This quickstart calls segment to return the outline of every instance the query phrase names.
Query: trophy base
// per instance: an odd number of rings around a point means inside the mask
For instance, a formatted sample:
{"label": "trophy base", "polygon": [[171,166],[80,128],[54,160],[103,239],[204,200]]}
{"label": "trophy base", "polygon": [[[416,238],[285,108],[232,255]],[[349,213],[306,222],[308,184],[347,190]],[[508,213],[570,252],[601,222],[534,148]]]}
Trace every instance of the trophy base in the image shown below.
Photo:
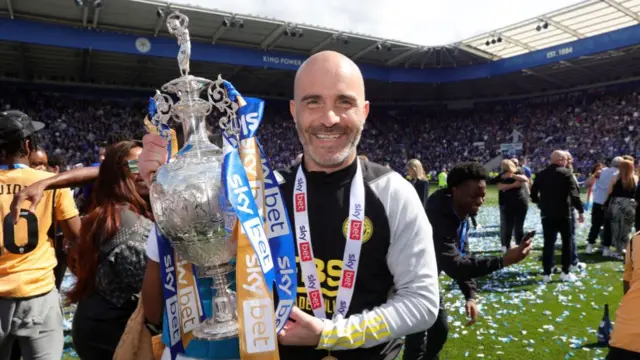
{"label": "trophy base", "polygon": [[226,264],[214,266],[207,266],[199,269],[201,275],[212,278],[212,289],[214,294],[212,301],[213,317],[205,320],[200,326],[193,330],[192,334],[196,339],[208,341],[218,341],[237,337],[239,332],[239,326],[237,321],[236,302],[235,292],[231,291],[228,286],[227,275],[233,270],[233,266]]}
{"label": "trophy base", "polygon": [[193,330],[192,334],[197,340],[214,341],[218,341],[238,337],[238,324],[236,321],[222,322],[216,322],[212,319],[208,319],[197,328]]}

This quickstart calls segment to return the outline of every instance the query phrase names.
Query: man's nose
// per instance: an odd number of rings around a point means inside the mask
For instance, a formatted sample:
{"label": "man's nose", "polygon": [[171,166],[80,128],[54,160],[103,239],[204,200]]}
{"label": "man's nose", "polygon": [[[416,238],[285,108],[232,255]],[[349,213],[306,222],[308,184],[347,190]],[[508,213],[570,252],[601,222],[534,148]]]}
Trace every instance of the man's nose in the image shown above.
{"label": "man's nose", "polygon": [[323,125],[327,127],[331,127],[339,123],[340,121],[340,117],[333,109],[329,109],[322,117],[321,121]]}

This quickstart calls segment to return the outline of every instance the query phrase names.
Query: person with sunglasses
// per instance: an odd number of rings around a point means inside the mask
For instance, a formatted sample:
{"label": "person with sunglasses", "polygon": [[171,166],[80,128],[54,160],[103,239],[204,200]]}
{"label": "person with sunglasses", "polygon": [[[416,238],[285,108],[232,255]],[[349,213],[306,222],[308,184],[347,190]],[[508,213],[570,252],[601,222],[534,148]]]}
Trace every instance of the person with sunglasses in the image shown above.
{"label": "person with sunglasses", "polygon": [[73,321],[72,336],[75,349],[80,358],[93,360],[112,359],[128,320],[136,308],[146,265],[145,245],[153,224],[148,197],[149,192],[146,184],[139,175],[137,159],[142,150],[139,143],[132,141],[122,141],[107,148],[104,160],[100,166],[98,178],[94,186],[93,201],[88,214],[82,220],[80,238],[75,247],[70,250],[69,257],[82,260],[71,264],[77,280],[72,290],[67,294],[70,301],[78,304]]}

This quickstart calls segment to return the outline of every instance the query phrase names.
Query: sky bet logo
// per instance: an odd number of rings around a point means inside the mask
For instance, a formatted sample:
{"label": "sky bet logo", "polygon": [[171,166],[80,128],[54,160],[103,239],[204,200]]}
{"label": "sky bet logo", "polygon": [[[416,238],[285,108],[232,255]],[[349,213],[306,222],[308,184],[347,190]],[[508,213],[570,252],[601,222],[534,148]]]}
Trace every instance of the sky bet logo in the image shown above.
{"label": "sky bet logo", "polygon": [[269,299],[259,299],[245,300],[243,303],[245,318],[245,324],[244,329],[246,338],[247,352],[251,354],[256,353],[260,353],[275,350],[276,346],[275,332],[272,305]]}
{"label": "sky bet logo", "polygon": [[355,272],[351,270],[344,270],[342,282],[341,287],[349,289],[353,288],[353,283]]}
{"label": "sky bet logo", "polygon": [[300,243],[299,251],[300,257],[303,262],[310,261],[312,260],[311,254],[310,245],[307,241],[306,243]]}
{"label": "sky bet logo", "polygon": [[350,230],[350,234],[349,238],[352,240],[361,240],[362,221],[356,220],[352,220],[351,223]]}
{"label": "sky bet logo", "polygon": [[312,309],[315,310],[321,307],[322,305],[321,295],[319,290],[314,290],[309,293],[309,297]]}
{"label": "sky bet logo", "polygon": [[253,112],[241,116],[240,119],[240,123],[242,127],[243,135],[248,137],[249,133],[249,132],[254,133],[259,125],[258,113],[257,112]]}
{"label": "sky bet logo", "polygon": [[302,212],[306,211],[305,193],[298,193],[296,194],[295,195],[295,206],[296,212]]}

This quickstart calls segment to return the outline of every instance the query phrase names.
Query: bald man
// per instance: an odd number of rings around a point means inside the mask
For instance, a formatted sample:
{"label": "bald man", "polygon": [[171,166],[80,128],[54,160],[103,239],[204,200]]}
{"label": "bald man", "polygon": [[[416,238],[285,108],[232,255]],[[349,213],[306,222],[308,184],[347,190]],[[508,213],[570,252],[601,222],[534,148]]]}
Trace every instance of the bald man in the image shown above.
{"label": "bald man", "polygon": [[[395,172],[378,164],[357,160],[357,148],[370,106],[365,97],[364,81],[358,66],[345,56],[335,52],[326,51],[315,54],[302,64],[295,77],[294,96],[290,103],[290,110],[303,150],[301,164],[279,171],[280,187],[296,237],[298,287],[296,305],[291,314],[291,320],[279,334],[280,358],[314,360],[327,358],[350,359],[394,359],[401,349],[400,337],[427,330],[434,322],[438,311],[439,293],[436,262],[431,228],[419,198],[412,185]],[[146,179],[166,160],[166,144],[157,136],[145,135],[144,150],[139,159],[140,171]],[[318,281],[302,281],[313,278]]]}
{"label": "bald man", "polygon": [[550,165],[538,174],[531,188],[531,200],[539,206],[541,214],[544,240],[543,257],[544,283],[550,282],[554,259],[555,243],[559,232],[562,240],[562,273],[560,277],[561,281],[576,281],[576,276],[570,272],[572,263],[571,220],[572,207],[579,212],[578,222],[582,224],[584,209],[577,184],[571,172],[567,167],[568,163],[568,152],[557,150],[551,154]]}

